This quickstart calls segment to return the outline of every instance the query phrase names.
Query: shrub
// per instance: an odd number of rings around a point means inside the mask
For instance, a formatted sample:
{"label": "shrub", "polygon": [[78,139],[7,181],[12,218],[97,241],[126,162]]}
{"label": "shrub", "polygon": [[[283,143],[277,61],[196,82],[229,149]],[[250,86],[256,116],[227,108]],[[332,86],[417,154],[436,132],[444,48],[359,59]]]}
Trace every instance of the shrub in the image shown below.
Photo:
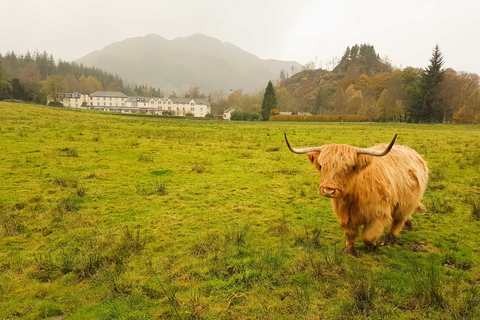
{"label": "shrub", "polygon": [[194,115],[195,114],[189,112],[184,115],[187,117],[193,117]]}
{"label": "shrub", "polygon": [[210,113],[209,113],[204,116],[207,118],[214,118],[214,115]]}
{"label": "shrub", "polygon": [[261,116],[259,113],[253,112],[246,112],[236,111],[232,113],[231,116],[230,120],[235,121],[256,121],[260,120]]}
{"label": "shrub", "polygon": [[52,101],[48,103],[49,106],[58,107],[64,107],[64,105],[60,102],[59,102]]}
{"label": "shrub", "polygon": [[270,121],[308,122],[359,122],[366,121],[364,117],[357,115],[274,115],[270,117]]}

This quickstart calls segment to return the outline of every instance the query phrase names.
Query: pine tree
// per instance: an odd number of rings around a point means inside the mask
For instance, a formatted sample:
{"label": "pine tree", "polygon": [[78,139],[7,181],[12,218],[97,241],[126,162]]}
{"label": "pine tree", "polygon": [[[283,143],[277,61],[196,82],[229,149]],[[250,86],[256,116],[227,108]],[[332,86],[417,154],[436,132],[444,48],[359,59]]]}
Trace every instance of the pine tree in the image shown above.
{"label": "pine tree", "polygon": [[437,94],[436,90],[438,86],[444,79],[446,73],[441,69],[444,63],[443,56],[440,51],[438,44],[434,48],[432,55],[430,59],[430,64],[427,68],[423,76],[422,86],[422,90],[424,99],[423,104],[423,116],[426,121],[431,122],[442,122],[443,117],[443,113],[437,108],[434,107],[435,102],[437,99]]}
{"label": "pine tree", "polygon": [[269,81],[265,91],[264,98],[262,103],[261,112],[261,117],[262,121],[268,121],[270,116],[270,111],[277,108],[277,103],[274,89],[271,81]]}
{"label": "pine tree", "polygon": [[433,122],[443,122],[443,113],[436,105],[438,106],[438,92],[437,88],[444,78],[444,72],[442,69],[444,62],[438,43],[433,50],[432,56],[430,59],[430,64],[422,74],[421,76],[418,93],[414,95],[410,106],[408,112],[412,121]]}

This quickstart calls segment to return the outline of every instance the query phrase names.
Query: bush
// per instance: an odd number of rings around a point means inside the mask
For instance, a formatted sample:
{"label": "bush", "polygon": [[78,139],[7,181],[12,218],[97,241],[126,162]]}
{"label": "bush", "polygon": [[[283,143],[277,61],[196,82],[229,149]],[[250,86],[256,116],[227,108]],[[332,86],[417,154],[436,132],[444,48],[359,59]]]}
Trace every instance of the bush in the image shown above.
{"label": "bush", "polygon": [[207,118],[214,118],[214,115],[210,113],[209,113],[204,116]]}
{"label": "bush", "polygon": [[260,120],[261,116],[259,113],[253,112],[246,112],[236,111],[232,113],[231,116],[230,120],[235,121],[256,121]]}
{"label": "bush", "polygon": [[64,107],[64,105],[60,102],[59,102],[52,101],[48,103],[49,106],[58,107]]}
{"label": "bush", "polygon": [[172,111],[163,111],[162,114],[164,116],[171,116],[172,115]]}
{"label": "bush", "polygon": [[194,115],[193,114],[189,112],[190,113],[186,113],[185,116],[188,117],[193,117]]}
{"label": "bush", "polygon": [[270,117],[270,121],[280,121],[301,122],[360,122],[365,121],[364,117],[357,115],[275,115]]}

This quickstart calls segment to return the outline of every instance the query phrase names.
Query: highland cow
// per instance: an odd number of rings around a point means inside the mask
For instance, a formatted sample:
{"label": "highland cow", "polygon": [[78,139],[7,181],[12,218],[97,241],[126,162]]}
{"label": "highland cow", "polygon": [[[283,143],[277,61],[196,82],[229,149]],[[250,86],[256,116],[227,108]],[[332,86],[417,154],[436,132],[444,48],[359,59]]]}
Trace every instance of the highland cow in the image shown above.
{"label": "highland cow", "polygon": [[425,209],[421,201],[427,185],[428,177],[428,171],[427,164],[417,152],[405,146],[394,146],[397,134],[389,145],[379,145],[366,149],[357,148],[347,145],[335,144],[299,149],[292,148],[285,135],[285,139],[288,147],[292,152],[302,154],[306,153],[309,160],[320,173],[320,182],[319,191],[320,195],[330,198],[333,209],[345,234],[346,239],[345,254],[355,254],[355,240],[359,232],[359,227],[363,225],[362,240],[368,248],[376,247],[386,225],[391,222],[391,227],[385,237],[384,244],[394,244],[405,223],[410,224],[412,215],[416,209]]}

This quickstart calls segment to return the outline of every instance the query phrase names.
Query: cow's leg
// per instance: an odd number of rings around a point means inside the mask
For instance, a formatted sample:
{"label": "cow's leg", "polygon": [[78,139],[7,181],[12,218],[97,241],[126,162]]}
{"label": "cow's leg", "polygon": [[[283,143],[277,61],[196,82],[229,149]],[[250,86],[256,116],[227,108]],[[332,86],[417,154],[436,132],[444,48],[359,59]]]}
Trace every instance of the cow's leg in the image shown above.
{"label": "cow's leg", "polygon": [[405,221],[404,225],[403,230],[411,231],[413,228],[412,223],[412,219],[411,217]]}
{"label": "cow's leg", "polygon": [[355,240],[358,234],[358,227],[344,227],[345,234],[346,240],[346,245],[344,250],[344,254],[349,254],[354,255],[356,254],[355,249]]}
{"label": "cow's leg", "polygon": [[393,219],[391,228],[390,229],[385,238],[385,245],[389,245],[394,244],[397,242],[397,237],[402,229],[405,223],[405,218],[395,218],[397,219]]}
{"label": "cow's leg", "polygon": [[379,219],[372,221],[365,225],[362,235],[362,240],[369,249],[371,249],[375,248],[378,244],[377,242],[379,237],[382,235],[386,223],[387,222],[382,219]]}

